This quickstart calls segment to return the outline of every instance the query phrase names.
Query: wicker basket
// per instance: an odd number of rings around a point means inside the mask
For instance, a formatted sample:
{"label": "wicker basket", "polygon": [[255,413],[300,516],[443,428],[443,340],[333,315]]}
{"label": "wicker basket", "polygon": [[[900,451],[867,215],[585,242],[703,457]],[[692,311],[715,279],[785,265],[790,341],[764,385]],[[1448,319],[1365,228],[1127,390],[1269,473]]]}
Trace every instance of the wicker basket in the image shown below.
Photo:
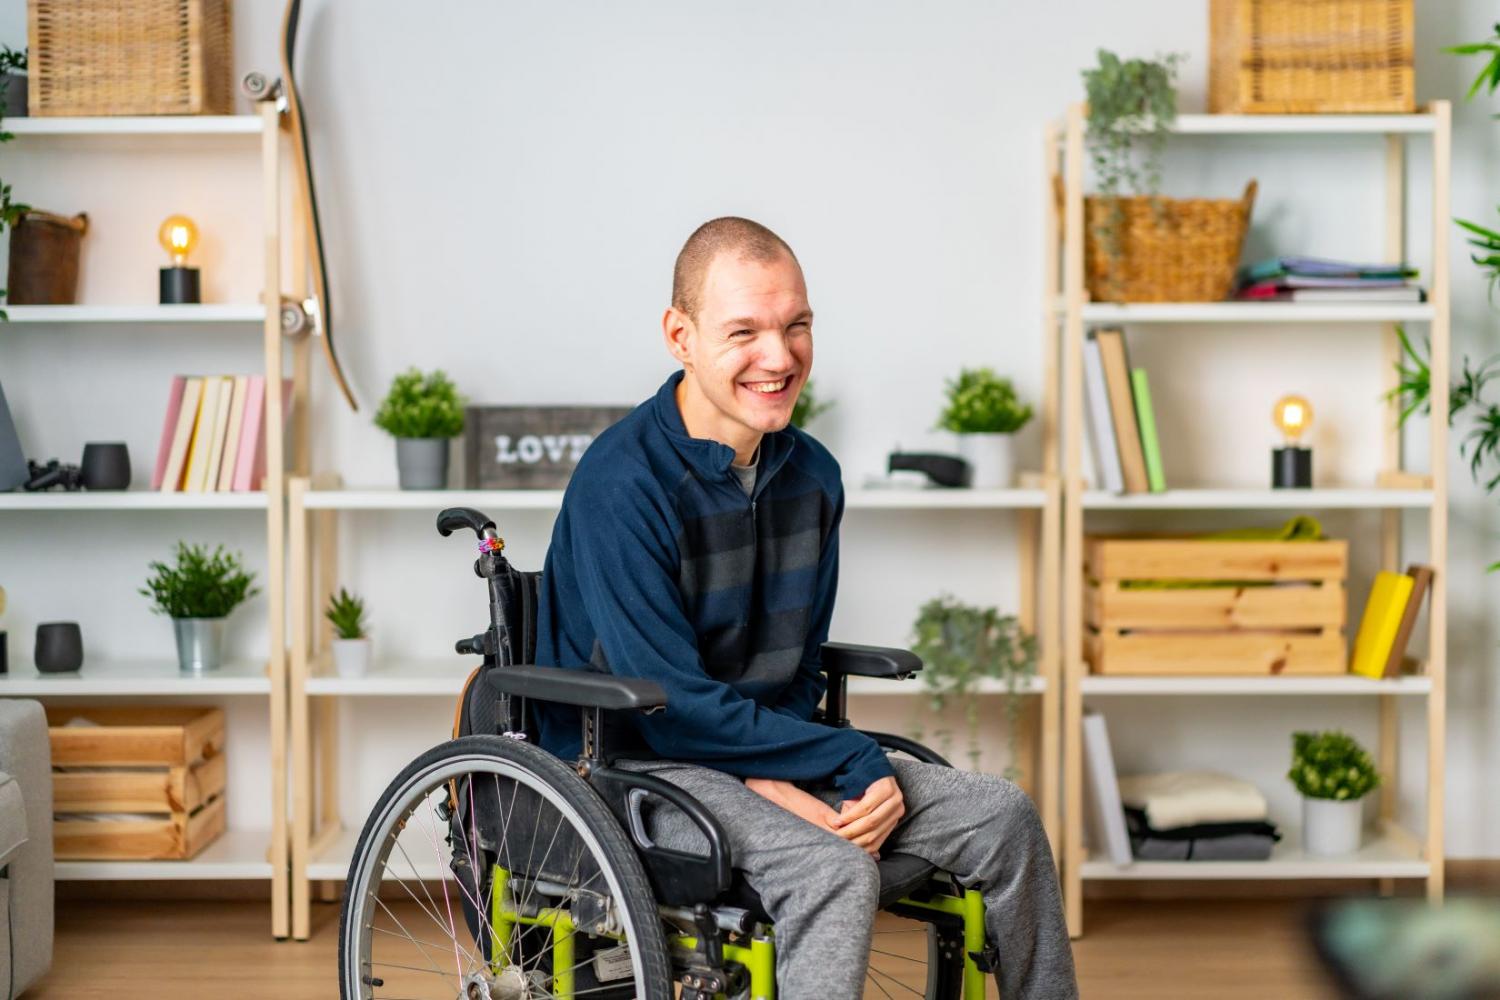
{"label": "wicker basket", "polygon": [[95,115],[226,114],[232,112],[230,14],[229,0],[116,0],[107,4],[76,0],[28,0],[28,40],[30,48],[29,111],[34,116]]}
{"label": "wicker basket", "polygon": [[[1095,301],[1134,302],[1194,302],[1223,300],[1230,295],[1257,187],[1252,179],[1240,199],[1177,199],[1142,196],[1114,198],[1085,197],[1085,281],[1090,298]],[[1113,254],[1107,234],[1111,225],[1118,225],[1118,254]],[[1120,215],[1114,218],[1114,205],[1118,204]]]}
{"label": "wicker basket", "polygon": [[7,301],[13,305],[67,305],[76,303],[82,239],[88,228],[87,214],[81,213],[71,218],[28,209],[10,229],[7,281]]}
{"label": "wicker basket", "polygon": [[1412,0],[1210,0],[1209,111],[1217,113],[1268,113],[1411,112],[1415,108],[1413,66],[1414,34]]}

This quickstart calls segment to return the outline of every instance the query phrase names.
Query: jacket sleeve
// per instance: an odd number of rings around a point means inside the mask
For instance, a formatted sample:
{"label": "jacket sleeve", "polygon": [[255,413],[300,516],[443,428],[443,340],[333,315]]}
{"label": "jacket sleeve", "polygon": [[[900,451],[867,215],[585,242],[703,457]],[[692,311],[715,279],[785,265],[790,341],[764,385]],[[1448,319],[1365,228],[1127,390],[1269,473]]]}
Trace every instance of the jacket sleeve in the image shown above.
{"label": "jacket sleeve", "polygon": [[853,729],[836,729],[764,707],[707,674],[677,583],[677,545],[663,498],[617,487],[601,490],[584,487],[571,498],[568,531],[582,604],[614,675],[655,680],[668,694],[665,711],[636,717],[636,724],[649,746],[664,758],[694,762],[738,776],[811,781],[830,779],[845,798],[857,798],[871,782],[894,773],[876,742]]}
{"label": "jacket sleeve", "polygon": [[839,553],[839,532],[844,506],[843,492],[841,487],[833,501],[833,514],[829,531],[820,553],[813,611],[805,649],[796,674],[773,706],[777,712],[808,721],[826,693],[827,680],[821,666],[821,647],[827,641],[837,588]]}

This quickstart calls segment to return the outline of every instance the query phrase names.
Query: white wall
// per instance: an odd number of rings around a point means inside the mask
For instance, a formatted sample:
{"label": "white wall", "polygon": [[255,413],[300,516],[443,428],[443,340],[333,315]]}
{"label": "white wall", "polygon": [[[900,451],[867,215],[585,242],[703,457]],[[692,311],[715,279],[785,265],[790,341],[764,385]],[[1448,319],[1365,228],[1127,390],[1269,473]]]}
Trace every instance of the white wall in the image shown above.
{"label": "white wall", "polygon": [[[788,238],[803,260],[818,318],[817,384],[839,407],[814,428],[842,460],[849,483],[877,470],[891,447],[948,446],[931,431],[943,379],[963,364],[989,363],[1011,374],[1029,397],[1041,394],[1041,125],[1082,94],[1078,71],[1101,45],[1127,55],[1185,50],[1181,109],[1201,111],[1206,73],[1206,5],[1199,0],[1051,4],[987,3],[509,3],[306,2],[301,72],[317,163],[342,350],[363,410],[347,413],[320,367],[316,387],[317,464],[356,484],[394,483],[392,446],[368,421],[389,376],[410,364],[447,369],[474,400],[495,403],[637,402],[670,370],[658,333],[674,252],[696,223],[725,212],[757,217]],[[1220,331],[1142,331],[1131,346],[1153,377],[1169,478],[1178,484],[1263,482],[1273,398],[1296,388],[1314,399],[1319,477],[1326,482],[1369,482],[1379,451],[1371,416],[1380,368],[1373,330]],[[230,141],[193,145],[152,141],[72,147],[66,156],[6,147],[3,172],[21,198],[51,209],[91,212],[82,294],[86,301],[149,301],[154,297],[155,226],[170,210],[192,213],[206,232],[205,287],[219,301],[250,301],[257,294],[254,154]],[[32,453],[70,457],[86,439],[124,436],[141,465],[153,448],[169,373],[253,367],[258,340],[235,344],[224,333],[32,330],[0,336],[0,371]],[[1380,140],[1180,140],[1168,165],[1168,193],[1231,196],[1252,176],[1261,182],[1250,251],[1379,257],[1382,221]],[[837,637],[901,643],[918,603],[940,591],[1015,608],[1016,567],[1007,514],[850,514]],[[132,516],[87,522],[108,550],[88,576],[89,612],[77,610],[78,522],[5,521],[0,578],[12,593],[13,656],[28,657],[31,622],[75,616],[122,654],[169,653],[168,631],[133,594],[145,563],[180,534],[260,547],[209,517],[178,522]],[[1488,794],[1500,747],[1489,723],[1497,704],[1493,581],[1482,568],[1500,552],[1494,507],[1453,454],[1448,845],[1454,856],[1500,855],[1500,801]],[[1107,706],[1125,767],[1228,766],[1260,782],[1285,821],[1296,819],[1284,773],[1292,727],[1342,724],[1373,740],[1374,706],[1334,701],[1176,699]],[[345,515],[347,583],[370,594],[383,651],[433,657],[482,624],[483,602],[464,555],[415,514]],[[357,814],[405,755],[442,737],[450,707],[437,703],[350,707],[348,813]],[[1461,97],[1473,68],[1438,49],[1489,34],[1494,10],[1477,0],[1418,2],[1418,99]],[[1488,219],[1500,192],[1487,175],[1500,131],[1483,102],[1456,107],[1453,211]],[[1455,355],[1492,353],[1485,290],[1452,231]],[[237,69],[274,69],[280,3],[240,0],[235,9]],[[541,561],[549,519],[528,514],[502,526],[520,563]],[[1420,717],[1408,729],[1408,806],[1420,805]],[[1413,257],[1426,265],[1430,214],[1420,197],[1411,207]],[[24,38],[24,4],[0,3],[0,41]],[[1330,528],[1357,535],[1375,530],[1370,518],[1330,518]],[[1368,583],[1368,557],[1350,588],[1355,616]],[[1414,468],[1425,468],[1424,428],[1410,434]],[[1427,158],[1412,156],[1414,190],[1422,191]],[[247,633],[238,642],[248,656],[264,638]]]}

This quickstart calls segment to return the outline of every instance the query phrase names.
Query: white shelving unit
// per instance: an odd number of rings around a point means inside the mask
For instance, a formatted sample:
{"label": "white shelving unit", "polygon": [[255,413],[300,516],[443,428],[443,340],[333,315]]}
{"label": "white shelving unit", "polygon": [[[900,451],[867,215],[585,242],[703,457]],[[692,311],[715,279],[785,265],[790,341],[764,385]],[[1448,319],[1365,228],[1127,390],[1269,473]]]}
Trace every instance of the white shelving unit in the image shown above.
{"label": "white shelving unit", "polygon": [[[1044,324],[1059,356],[1065,412],[1061,479],[1063,486],[1063,709],[1064,813],[1063,885],[1070,933],[1077,937],[1083,930],[1083,882],[1092,879],[1184,880],[1349,878],[1378,880],[1385,891],[1396,878],[1425,880],[1428,898],[1440,899],[1443,888],[1443,785],[1446,681],[1447,393],[1434,393],[1429,423],[1432,473],[1424,477],[1401,471],[1401,436],[1390,405],[1380,410],[1383,468],[1370,479],[1379,486],[1305,490],[1205,488],[1121,496],[1084,488],[1082,344],[1090,325],[1155,327],[1149,335],[1171,339],[1180,329],[1236,331],[1247,337],[1274,325],[1316,327],[1364,325],[1380,340],[1389,391],[1399,353],[1395,324],[1425,324],[1430,335],[1432,385],[1449,384],[1448,274],[1447,243],[1450,107],[1443,101],[1413,115],[1181,115],[1173,128],[1177,134],[1207,136],[1264,135],[1370,135],[1385,137],[1385,258],[1407,259],[1404,217],[1406,191],[1405,144],[1412,140],[1430,144],[1433,244],[1426,303],[1323,304],[1234,302],[1110,304],[1088,302],[1084,284],[1084,105],[1073,105],[1062,123],[1049,126],[1045,137],[1047,226]],[[1430,604],[1430,638],[1422,674],[1378,681],[1355,677],[1094,676],[1083,659],[1084,524],[1088,513],[1187,510],[1266,511],[1303,510],[1368,510],[1381,512],[1380,564],[1400,570],[1402,514],[1416,511],[1427,517],[1428,562],[1436,569]],[[1122,868],[1084,851],[1081,717],[1085,698],[1189,697],[1227,698],[1372,698],[1379,708],[1381,791],[1378,825],[1357,855],[1341,859],[1309,858],[1299,847],[1293,822],[1268,862],[1137,862]],[[1397,751],[1402,703],[1418,705],[1426,714],[1426,796],[1420,837],[1397,822]],[[1059,210],[1053,201],[1051,181],[1061,175],[1066,196]]]}
{"label": "white shelving unit", "polygon": [[[409,491],[385,488],[350,488],[333,490],[309,490],[305,504],[308,510],[437,510],[454,506],[469,506],[486,510],[528,510],[557,511],[561,506],[563,490],[475,490]],[[870,488],[846,487],[846,509],[921,510],[925,509],[1040,510],[1045,506],[1046,492],[1043,488],[987,489],[982,490]]]}
{"label": "white shelving unit", "polygon": [[[9,674],[0,675],[0,697],[29,697],[68,705],[87,699],[264,699],[267,703],[270,793],[264,812],[250,825],[230,828],[192,859],[179,861],[59,861],[55,876],[67,880],[191,880],[262,879],[271,881],[273,935],[287,936],[289,914],[285,747],[286,684],[283,629],[284,491],[282,411],[279,393],[268,396],[267,473],[264,493],[161,493],[138,489],[124,492],[0,494],[0,514],[124,511],[181,515],[196,511],[246,511],[263,519],[266,527],[269,658],[263,662],[231,662],[202,677],[182,675],[174,660],[109,660],[107,649],[89,657],[79,674],[43,675],[29,665],[12,662]],[[232,137],[233,155],[258,153],[264,244],[262,302],[200,305],[102,304],[6,307],[8,334],[25,337],[31,328],[47,327],[46,336],[66,335],[70,326],[125,333],[146,326],[197,331],[218,327],[226,334],[249,334],[258,327],[263,371],[281,376],[286,352],[293,355],[294,368],[306,373],[306,337],[284,338],[278,311],[263,304],[281,302],[281,116],[273,103],[263,103],[254,115],[6,119],[5,127],[17,137],[7,156],[87,157],[102,150],[125,154],[199,148],[216,137]],[[161,398],[149,391],[143,395],[144,405],[157,406]],[[12,604],[26,600],[19,587],[12,585]],[[51,523],[31,517],[27,526]],[[236,752],[232,732],[228,753]]]}

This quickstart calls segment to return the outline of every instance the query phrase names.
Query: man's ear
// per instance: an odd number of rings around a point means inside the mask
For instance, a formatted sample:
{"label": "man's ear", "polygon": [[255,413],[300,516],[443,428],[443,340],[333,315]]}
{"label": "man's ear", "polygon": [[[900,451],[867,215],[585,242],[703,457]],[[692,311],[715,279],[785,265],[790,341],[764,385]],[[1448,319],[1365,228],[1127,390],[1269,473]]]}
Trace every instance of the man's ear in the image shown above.
{"label": "man's ear", "polygon": [[674,307],[669,307],[664,314],[662,323],[665,342],[669,353],[686,368],[690,366],[690,342],[696,331],[691,318]]}

